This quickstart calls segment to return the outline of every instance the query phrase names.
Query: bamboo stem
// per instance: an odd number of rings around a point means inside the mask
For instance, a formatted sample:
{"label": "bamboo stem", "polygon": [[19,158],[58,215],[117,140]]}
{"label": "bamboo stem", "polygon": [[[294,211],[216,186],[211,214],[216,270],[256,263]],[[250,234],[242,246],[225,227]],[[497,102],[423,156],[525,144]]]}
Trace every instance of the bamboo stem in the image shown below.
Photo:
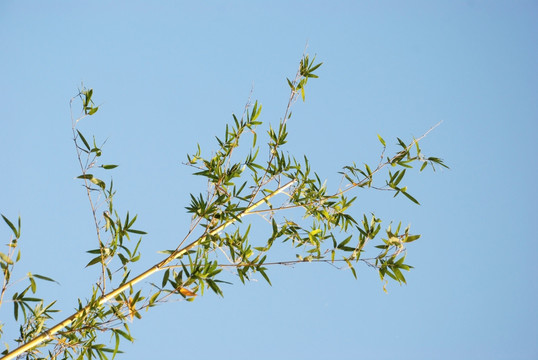
{"label": "bamboo stem", "polygon": [[[162,261],[147,270],[123,285],[100,298],[99,302],[99,306],[104,304],[143,280],[148,277],[161,270],[172,261],[183,255],[188,251],[201,243],[208,235],[203,235],[188,245],[180,249],[175,251]],[[27,343],[22,345],[16,349],[4,356],[0,360],[10,360],[37,346],[43,342],[48,340],[55,334],[72,323],[77,317],[90,310],[92,306],[88,305],[74,314],[73,314]],[[241,214],[209,232],[210,236],[217,234],[233,223],[237,220],[251,213],[256,208],[266,202],[271,198],[284,191],[293,184],[297,180],[292,180],[249,207]]]}

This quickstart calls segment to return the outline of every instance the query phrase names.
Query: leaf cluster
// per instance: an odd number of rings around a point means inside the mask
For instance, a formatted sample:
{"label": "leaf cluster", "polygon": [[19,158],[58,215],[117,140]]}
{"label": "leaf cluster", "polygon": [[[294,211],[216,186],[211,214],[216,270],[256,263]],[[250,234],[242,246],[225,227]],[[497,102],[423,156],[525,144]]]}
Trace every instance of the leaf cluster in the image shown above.
{"label": "leaf cluster", "polygon": [[[207,191],[191,195],[186,210],[191,217],[191,224],[185,236],[174,249],[164,250],[165,258],[137,276],[131,275],[131,264],[140,259],[139,245],[145,232],[134,227],[138,216],[120,215],[115,206],[113,181],[102,174],[114,169],[118,166],[100,163],[105,142],[99,144],[94,137],[90,143],[77,126],[81,119],[95,114],[99,107],[92,102],[93,90],[83,88],[76,97],[83,103],[80,116],[72,121],[73,138],[81,173],[78,177],[87,195],[94,224],[97,246],[87,252],[92,256],[86,266],[98,269],[100,275],[87,299],[80,300],[76,313],[53,326],[48,326],[53,304],[45,306],[42,300],[28,295],[36,291],[36,279],[53,281],[41,275],[28,275],[30,285],[13,296],[16,321],[21,310],[24,318],[19,342],[22,346],[7,355],[6,360],[23,353],[29,359],[42,358],[45,346],[51,359],[107,359],[119,353],[121,339],[133,341],[128,323],[141,317],[141,311],[173,299],[193,301],[208,290],[220,296],[224,295],[223,286],[236,279],[244,283],[260,275],[271,285],[269,269],[273,266],[320,262],[341,269],[347,269],[357,278],[357,264],[364,264],[376,270],[385,286],[389,279],[401,284],[407,283],[403,271],[408,271],[413,267],[405,263],[406,245],[418,239],[420,235],[412,233],[408,225],[403,231],[400,221],[393,231],[391,220],[382,236],[383,220],[374,214],[357,211],[358,189],[393,192],[395,197],[401,194],[413,203],[420,204],[410,193],[405,183],[407,171],[418,164],[422,172],[428,165],[446,167],[441,158],[424,156],[418,143],[426,134],[407,143],[399,138],[392,156],[384,156],[388,151],[386,141],[378,135],[382,148],[379,162],[359,165],[353,163],[342,167],[342,186],[332,191],[312,168],[306,155],[296,158],[284,150],[288,137],[287,123],[292,117],[291,107],[299,97],[305,102],[305,90],[309,79],[318,78],[316,72],[322,64],[304,54],[294,80],[286,79],[291,92],[284,115],[276,126],[270,125],[266,131],[267,141],[259,145],[258,132],[263,123],[261,119],[262,105],[256,101],[248,104],[241,116],[233,115],[222,136],[216,138],[217,150],[207,155],[198,144],[196,152],[187,156],[186,165],[193,167],[193,174],[207,182]],[[7,254],[0,253],[0,263],[4,272],[3,296],[9,282],[12,266],[21,257],[12,250]],[[272,249],[278,244],[292,249],[291,256],[285,259],[276,258]],[[17,227],[4,217],[15,236],[10,240],[10,249],[15,249],[20,235],[20,219]],[[143,280],[157,273],[161,274],[160,281],[153,281],[148,289],[139,286]],[[261,230],[265,227],[267,235],[253,234],[252,227]],[[105,333],[111,334],[111,342],[102,338]],[[129,241],[134,234],[139,238],[136,242]],[[245,143],[244,138],[250,136],[252,141]]]}
{"label": "leaf cluster", "polygon": [[[12,235],[7,243],[8,253],[0,252],[0,266],[2,270],[3,277],[2,286],[0,294],[0,306],[4,305],[4,298],[9,289],[13,294],[9,302],[13,307],[13,316],[15,321],[20,323],[18,336],[16,343],[25,343],[38,335],[46,329],[46,321],[52,318],[52,314],[59,311],[53,308],[55,301],[45,305],[45,301],[36,294],[38,289],[38,284],[37,280],[51,282],[56,282],[52,279],[45,276],[29,272],[21,279],[12,282],[12,276],[15,265],[21,260],[21,252],[19,248],[19,243],[21,236],[21,218],[19,217],[16,225],[5,216],[1,215],[5,224],[12,230]],[[4,324],[0,322],[0,339],[3,335],[1,330]],[[10,351],[8,347],[1,353],[4,355]],[[20,286],[27,281],[27,285]]]}

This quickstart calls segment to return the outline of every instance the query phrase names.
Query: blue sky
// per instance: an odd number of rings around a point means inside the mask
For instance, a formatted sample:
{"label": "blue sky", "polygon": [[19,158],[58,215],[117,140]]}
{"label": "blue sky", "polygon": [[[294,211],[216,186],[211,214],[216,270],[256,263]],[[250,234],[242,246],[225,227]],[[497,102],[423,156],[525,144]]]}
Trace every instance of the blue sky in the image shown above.
{"label": "blue sky", "polygon": [[[20,215],[23,220],[21,276],[28,271],[54,277],[61,285],[42,286],[47,299],[60,298],[61,318],[70,314],[78,298],[84,298],[97,273],[83,268],[90,256],[84,252],[95,246],[90,212],[80,184],[74,179],[79,173],[71,137],[69,102],[82,82],[93,89],[100,111],[81,126],[84,132],[107,140],[104,161],[121,165],[112,173],[118,192],[116,203],[121,210],[139,214],[138,227],[146,231],[140,270],[161,259],[157,251],[174,247],[190,223],[185,210],[190,192],[196,193],[205,186],[181,162],[200,145],[209,152],[215,148],[214,137],[221,135],[233,112],[240,114],[250,93],[263,104],[262,121],[276,125],[284,112],[288,91],[285,79],[294,75],[306,42],[307,52],[324,62],[317,80],[309,82],[306,103],[296,103],[287,149],[297,157],[307,154],[319,175],[337,186],[337,172],[350,161],[375,163],[379,155],[378,132],[389,142],[418,136],[440,121],[444,122],[422,142],[423,152],[443,158],[452,169],[409,176],[409,191],[422,202],[420,207],[383,193],[360,193],[355,215],[373,212],[387,220],[402,221],[424,237],[409,246],[407,262],[416,268],[407,275],[408,286],[390,284],[386,295],[377,274],[365,266],[359,268],[359,279],[328,266],[306,265],[271,269],[272,288],[261,281],[224,287],[224,299],[210,294],[190,303],[171,303],[151,310],[131,326],[137,342],[124,345],[125,358],[270,359],[279,358],[400,359],[534,359],[538,357],[537,235],[536,140],[538,117],[538,4],[532,1],[466,1],[358,2],[354,1],[190,2],[179,1],[129,2],[3,1],[0,5],[0,212],[13,219]],[[11,307],[5,303],[0,314],[9,329]],[[9,239],[9,228],[0,226],[0,238]]]}

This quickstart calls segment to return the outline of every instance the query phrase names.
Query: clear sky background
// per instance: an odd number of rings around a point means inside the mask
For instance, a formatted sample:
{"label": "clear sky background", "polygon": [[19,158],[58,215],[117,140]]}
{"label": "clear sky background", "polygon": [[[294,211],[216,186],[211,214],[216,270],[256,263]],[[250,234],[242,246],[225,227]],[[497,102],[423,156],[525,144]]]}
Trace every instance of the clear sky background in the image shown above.
{"label": "clear sky background", "polygon": [[[102,106],[98,113],[80,126],[84,132],[107,140],[104,161],[121,165],[112,173],[118,192],[116,203],[120,210],[139,214],[138,228],[147,231],[139,270],[161,259],[157,251],[174,247],[188,228],[189,218],[185,211],[190,193],[204,188],[203,179],[193,177],[181,162],[200,145],[210,154],[232,113],[240,114],[252,88],[254,97],[263,104],[262,120],[275,125],[284,112],[289,89],[285,79],[294,75],[306,42],[309,53],[324,62],[317,80],[309,82],[306,103],[296,103],[286,150],[299,157],[306,153],[319,175],[337,187],[341,167],[353,161],[375,163],[381,151],[376,133],[393,145],[397,136],[409,141],[440,121],[444,122],[422,142],[425,154],[443,157],[451,169],[410,176],[406,185],[422,206],[389,194],[360,192],[355,215],[372,212],[387,220],[402,221],[424,237],[409,246],[407,262],[416,268],[407,274],[408,286],[390,283],[386,295],[376,272],[363,265],[358,268],[359,279],[329,266],[304,265],[269,269],[273,287],[262,281],[223,287],[224,299],[210,293],[192,303],[178,302],[152,309],[131,325],[136,343],[124,343],[125,359],[394,359],[538,359],[537,205],[538,59],[538,3],[534,1],[468,1],[285,1],[129,2],[1,1],[0,7],[0,212],[14,220],[19,214],[23,220],[21,275],[28,271],[54,277],[61,285],[42,285],[43,295],[49,300],[59,297],[60,319],[72,313],[77,298],[86,298],[97,271],[84,269],[91,256],[84,251],[96,247],[91,216],[81,184],[74,179],[79,173],[71,137],[69,102],[82,82],[94,89],[94,100]],[[11,304],[4,304],[0,316],[8,325],[2,341],[10,341]],[[7,242],[10,230],[1,224],[0,237]]]}

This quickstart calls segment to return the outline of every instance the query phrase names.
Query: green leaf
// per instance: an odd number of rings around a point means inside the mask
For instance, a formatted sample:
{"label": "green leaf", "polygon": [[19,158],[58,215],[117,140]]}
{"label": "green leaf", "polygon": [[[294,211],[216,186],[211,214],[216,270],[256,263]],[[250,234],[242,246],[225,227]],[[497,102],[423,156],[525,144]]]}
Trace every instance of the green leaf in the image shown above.
{"label": "green leaf", "polygon": [[154,304],[161,292],[159,292],[161,291],[157,292],[153,295],[150,297],[149,302],[149,306],[152,306]]}
{"label": "green leaf", "polygon": [[398,185],[399,183],[403,178],[405,174],[406,170],[405,168],[399,175],[394,182],[394,185]]}
{"label": "green leaf", "polygon": [[207,282],[211,289],[217,294],[223,296],[223,294],[222,292],[216,283],[216,282],[210,279],[206,279]]}
{"label": "green leaf", "polygon": [[78,129],[77,132],[79,136],[84,144],[88,151],[90,151],[90,147],[88,143],[82,134]]}
{"label": "green leaf", "polygon": [[377,135],[379,140],[384,147],[386,147],[386,144],[383,138],[378,134]]}
{"label": "green leaf", "polygon": [[322,232],[322,230],[318,228],[319,229],[313,229],[309,234],[309,235],[314,236]]}
{"label": "green leaf", "polygon": [[420,204],[416,199],[406,192],[405,192],[402,190],[401,192],[409,199],[418,205],[420,205]]}
{"label": "green leaf", "polygon": [[412,242],[420,238],[421,235],[411,235],[407,237],[404,242],[408,243],[411,242]]}
{"label": "green leaf", "polygon": [[143,231],[139,230],[129,229],[125,230],[130,233],[138,234],[142,235],[146,235],[147,233]]}
{"label": "green leaf", "polygon": [[[319,68],[323,63],[324,62],[321,62],[317,64],[309,69],[310,72],[312,72]],[[315,58],[314,56],[314,59],[311,61],[314,62]]]}
{"label": "green leaf", "polygon": [[396,163],[400,166],[407,168],[412,168],[412,166],[407,164],[411,161],[399,161]]}
{"label": "green leaf", "polygon": [[34,279],[32,277],[31,273],[29,273],[29,277],[30,285],[32,293],[34,293],[35,294],[37,286]]}
{"label": "green leaf", "polygon": [[13,265],[13,261],[5,254],[1,252],[0,253],[0,259],[9,265]]}
{"label": "green leaf", "polygon": [[92,174],[84,174],[79,176],[76,178],[82,179],[86,179],[90,180],[94,177],[93,176]]}
{"label": "green leaf", "polygon": [[98,186],[103,190],[106,188],[106,184],[101,180],[92,176],[91,180],[90,178],[89,180],[93,183]]}
{"label": "green leaf", "polygon": [[162,280],[162,287],[164,288],[168,281],[170,272],[170,269],[167,269],[165,272],[165,273]]}
{"label": "green leaf", "polygon": [[267,282],[272,286],[272,285],[269,278],[265,272],[265,269],[263,268],[259,268],[258,270],[262,275]]}
{"label": "green leaf", "polygon": [[295,91],[295,87],[289,79],[286,79],[292,91]]}
{"label": "green leaf", "polygon": [[94,258],[85,266],[88,267],[101,262],[101,256],[98,256]]}
{"label": "green leaf", "polygon": [[357,278],[356,269],[355,271],[354,267],[350,267],[350,268],[355,279],[357,279]]}
{"label": "green leaf", "polygon": [[[20,237],[20,233],[11,222],[9,219],[7,219],[3,214],[2,217],[4,220],[8,225],[10,227],[14,234],[17,239]],[[20,223],[20,217],[19,219],[19,225]]]}
{"label": "green leaf", "polygon": [[339,249],[343,249],[348,242],[352,239],[352,235],[351,235],[338,244],[337,248]]}
{"label": "green leaf", "polygon": [[344,259],[348,266],[350,268],[355,279],[357,279],[356,271],[355,270],[351,263],[348,259],[344,258]]}
{"label": "green leaf", "polygon": [[114,169],[115,168],[119,166],[117,165],[101,165],[101,169],[102,168],[106,170]]}
{"label": "green leaf", "polygon": [[420,170],[421,171],[423,171],[426,167],[428,164],[427,162],[424,162],[421,167]]}
{"label": "green leaf", "polygon": [[91,107],[89,113],[88,111],[88,115],[90,115],[90,116],[94,114],[98,111],[99,107],[98,106],[96,107]]}
{"label": "green leaf", "polygon": [[33,276],[39,279],[52,282],[56,282],[57,284],[57,281],[56,281],[51,278],[36,274],[33,274]]}
{"label": "green leaf", "polygon": [[119,329],[115,329],[114,331],[129,341],[133,342],[133,337],[132,339],[131,335],[124,331]]}
{"label": "green leaf", "polygon": [[94,146],[90,151],[91,153],[95,153],[96,155],[96,157],[100,157],[102,154],[102,150],[99,148],[97,146],[95,142],[95,137],[94,139]]}
{"label": "green leaf", "polygon": [[[18,321],[18,309],[19,303],[16,301],[13,302],[14,306],[14,315],[15,321]],[[18,295],[16,292],[13,298],[15,300],[17,295]]]}
{"label": "green leaf", "polygon": [[386,274],[394,280],[399,281],[397,277],[389,270],[391,269],[387,269],[386,272]]}
{"label": "green leaf", "polygon": [[115,347],[114,352],[112,356],[112,359],[114,359],[118,351],[119,346],[120,342],[120,338],[117,332],[114,331],[115,339]]}
{"label": "green leaf", "polygon": [[399,282],[402,282],[406,284],[406,281],[404,276],[398,268],[394,267],[392,270],[395,276]]}
{"label": "green leaf", "polygon": [[23,297],[19,299],[22,301],[39,302],[40,302],[43,300],[39,298],[27,297]]}

